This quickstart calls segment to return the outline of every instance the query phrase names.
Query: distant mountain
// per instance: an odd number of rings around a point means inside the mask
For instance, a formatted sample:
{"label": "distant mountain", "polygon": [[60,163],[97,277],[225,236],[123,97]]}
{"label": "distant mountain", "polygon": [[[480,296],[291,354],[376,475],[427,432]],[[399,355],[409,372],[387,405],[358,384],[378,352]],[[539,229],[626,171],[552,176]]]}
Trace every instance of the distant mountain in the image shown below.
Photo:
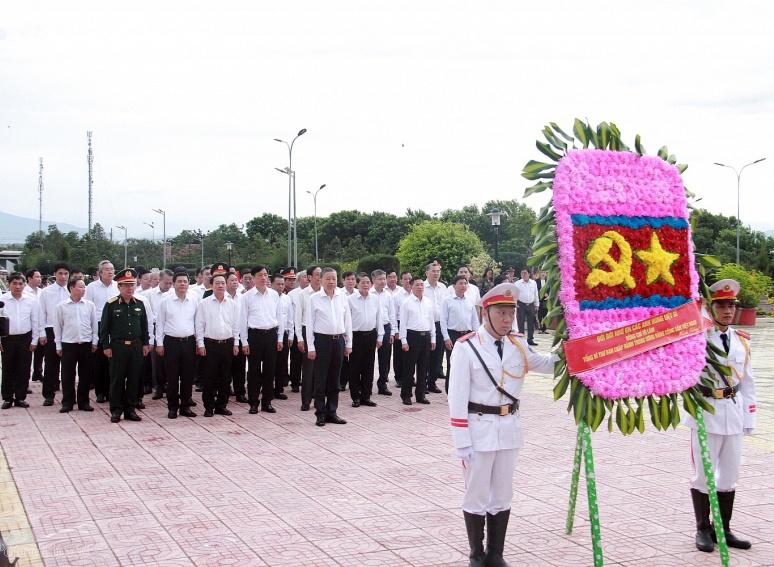
{"label": "distant mountain", "polygon": [[[5,213],[0,210],[0,244],[23,243],[28,235],[38,230],[40,222],[36,219],[25,218]],[[43,230],[47,231],[49,225],[56,224],[59,230],[64,233],[75,231],[81,234],[87,232],[87,228],[78,227],[62,222],[43,220]]]}

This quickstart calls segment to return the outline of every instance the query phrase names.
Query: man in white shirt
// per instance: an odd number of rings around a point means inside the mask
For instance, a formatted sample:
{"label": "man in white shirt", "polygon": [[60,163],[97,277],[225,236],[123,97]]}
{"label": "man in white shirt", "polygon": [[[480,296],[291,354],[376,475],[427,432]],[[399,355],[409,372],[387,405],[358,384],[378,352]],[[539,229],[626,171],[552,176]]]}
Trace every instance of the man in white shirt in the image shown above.
{"label": "man in white shirt", "polygon": [[[355,293],[356,281],[356,276],[354,271],[345,271],[342,275],[342,289],[346,296],[350,296]],[[349,357],[345,357],[342,364],[339,381],[339,391],[341,392],[345,391],[350,379],[350,361]]]}
{"label": "man in white shirt", "polygon": [[[402,384],[403,368],[403,361],[404,355],[399,335],[401,323],[400,318],[400,308],[403,302],[408,298],[411,293],[411,284],[412,274],[407,271],[403,271],[400,277],[401,287],[396,286],[391,291],[393,295],[393,306],[395,313],[397,327],[392,331],[393,335],[393,371],[396,384],[400,389]],[[388,289],[390,284],[390,276],[388,276]]]}
{"label": "man in white shirt", "polygon": [[[296,281],[296,286],[285,295],[291,300],[290,319],[293,330],[292,337],[289,333],[290,351],[289,357],[290,359],[290,379],[291,391],[296,393],[300,391],[303,360],[303,355],[298,348],[298,344],[295,333],[295,316],[299,294],[302,290],[308,286],[308,280],[306,277],[306,271],[302,271],[297,274]],[[293,270],[293,268],[288,268],[288,270]]]}
{"label": "man in white shirt", "polygon": [[[457,276],[461,276],[465,277],[468,283],[467,285],[466,296],[473,301],[474,305],[480,298],[480,291],[478,287],[471,282],[472,275],[468,266],[464,265],[459,267],[457,274]],[[449,286],[447,292],[447,297],[453,297],[455,293],[451,285]],[[448,367],[447,369],[447,375],[448,373]]]}
{"label": "man in white shirt", "polygon": [[[441,304],[447,293],[447,288],[445,284],[440,281],[441,271],[441,266],[436,262],[426,265],[426,279],[424,283],[424,296],[432,302],[434,310],[434,324],[435,328],[434,332],[437,337],[441,337],[440,320],[440,316]],[[429,358],[427,367],[426,386],[428,392],[435,393],[440,393],[441,391],[436,384],[437,379],[444,377],[442,367],[443,349],[438,348],[431,351]],[[416,380],[420,380],[419,375]]]}
{"label": "man in white shirt", "polygon": [[[98,339],[98,320],[94,303],[83,298],[86,291],[86,285],[82,280],[70,278],[67,285],[70,295],[69,299],[56,306],[54,328],[56,351],[61,360],[62,406],[59,413],[69,413],[77,401],[78,410],[91,412],[93,408],[89,402],[89,393],[94,366],[93,356],[97,349]],[[76,368],[78,379],[77,396],[75,386]]]}
{"label": "man in white shirt", "polygon": [[412,294],[401,304],[400,313],[400,337],[404,354],[403,361],[404,372],[401,382],[401,396],[404,405],[412,405],[412,393],[414,377],[416,375],[416,402],[422,404],[430,404],[425,395],[425,379],[430,353],[436,350],[436,342],[435,325],[433,320],[434,308],[432,301],[424,296],[424,282],[420,276],[413,276],[411,280]]}
{"label": "man in white shirt", "polygon": [[[215,263],[212,269],[212,294],[198,303],[196,317],[196,336],[197,352],[204,360],[203,376],[204,384],[202,399],[205,408],[204,417],[211,417],[215,414],[227,416],[233,415],[227,408],[231,378],[232,361],[239,349],[239,308],[235,300],[226,293],[227,286],[225,264]],[[236,273],[227,276],[236,281]],[[236,292],[236,284],[232,289]]]}
{"label": "man in white shirt", "polygon": [[[476,302],[467,291],[469,284],[464,275],[458,275],[453,279],[450,287],[452,294],[444,299],[441,309],[441,330],[444,342],[447,364],[447,374],[451,373],[450,357],[455,344],[461,337],[479,328],[479,324],[476,306]],[[447,377],[445,390],[448,394],[448,379]]]}
{"label": "man in white shirt", "polygon": [[351,316],[345,291],[337,289],[337,273],[333,268],[327,267],[321,270],[323,289],[311,296],[305,313],[308,344],[308,358],[314,361],[314,401],[317,426],[323,426],[327,423],[344,424],[347,422],[337,415],[339,392],[339,375],[343,359],[352,352],[352,329]]}
{"label": "man in white shirt", "polygon": [[377,404],[371,400],[373,381],[375,356],[376,350],[382,346],[384,334],[384,323],[382,303],[377,293],[371,291],[371,280],[369,275],[361,272],[357,277],[357,287],[355,293],[348,298],[351,317],[352,331],[352,350],[350,356],[350,393],[353,407],[368,406],[373,408]]}
{"label": "man in white shirt", "polygon": [[309,411],[314,392],[314,378],[313,373],[314,361],[308,357],[306,346],[308,335],[306,324],[306,312],[308,301],[312,294],[318,292],[321,288],[321,266],[313,265],[307,268],[306,272],[310,285],[302,290],[299,294],[297,301],[295,313],[295,334],[299,351],[303,354],[302,373],[302,385],[301,389],[302,399],[301,411]]}
{"label": "man in white shirt", "polygon": [[156,333],[156,354],[163,358],[167,382],[168,418],[175,419],[178,413],[186,417],[197,417],[190,409],[190,400],[192,395],[196,358],[195,324],[197,301],[188,294],[189,281],[187,271],[177,271],[173,277],[174,293],[165,297],[161,303],[155,325]]}
{"label": "man in white shirt", "polygon": [[30,365],[32,354],[37,347],[40,330],[40,325],[38,320],[39,310],[37,301],[31,296],[24,293],[25,277],[19,272],[13,272],[7,277],[10,290],[0,295],[0,299],[5,305],[0,310],[9,320],[8,335],[0,339],[0,353],[2,361],[2,381],[0,388],[3,401],[1,409],[8,409],[13,405],[24,408],[30,407],[26,401],[30,372]]}
{"label": "man in white shirt", "polygon": [[[25,288],[25,292],[32,296],[37,300],[42,289],[42,277],[40,273],[37,269],[29,269],[25,274],[27,284]],[[33,354],[33,366],[32,381],[43,381],[43,363],[45,351],[45,347],[39,344]]]}
{"label": "man in white shirt", "polygon": [[538,290],[535,281],[530,278],[530,274],[527,268],[521,269],[521,278],[515,284],[519,291],[519,299],[517,305],[517,323],[519,333],[524,334],[525,320],[526,319],[528,332],[527,337],[529,345],[536,346],[537,344],[534,340],[534,332],[536,315],[539,304]]}
{"label": "man in white shirt", "polygon": [[[169,269],[165,269],[159,272],[159,280],[158,285],[148,290],[143,294],[148,300],[148,305],[153,315],[154,324],[151,335],[151,343],[155,348],[155,322],[157,318],[162,300],[172,287],[172,279],[174,275],[173,271]],[[163,360],[158,355],[154,347],[151,353],[151,359],[156,390],[152,397],[153,400],[162,399],[165,392],[167,383]]]}
{"label": "man in white shirt", "polygon": [[[283,389],[289,384],[289,342],[293,339],[290,333],[292,317],[292,302],[284,292],[286,282],[291,280],[285,278],[282,273],[274,273],[271,277],[271,287],[279,294],[282,312],[282,316],[285,322],[285,331],[282,342],[283,346],[282,350],[277,352],[274,375],[274,399],[288,399]],[[292,281],[296,281],[294,277]]]}
{"label": "man in white shirt", "polygon": [[54,265],[55,282],[44,289],[39,296],[38,301],[40,308],[39,324],[41,325],[40,338],[41,345],[45,345],[45,366],[42,392],[44,399],[43,406],[52,406],[54,402],[55,391],[59,389],[59,381],[60,361],[56,351],[54,336],[54,325],[56,306],[70,297],[67,288],[67,284],[69,277],[69,266],[62,261]]}
{"label": "man in white shirt", "polygon": [[[101,324],[101,315],[108,300],[119,295],[118,284],[114,281],[115,273],[114,265],[109,260],[104,260],[99,263],[97,271],[98,279],[88,284],[84,298],[94,303]],[[109,361],[103,352],[103,345],[100,343],[95,354],[94,383],[97,403],[104,403],[108,401],[110,380]]]}
{"label": "man in white shirt", "polygon": [[285,324],[282,315],[282,309],[279,294],[268,285],[269,279],[268,267],[264,265],[256,265],[251,270],[255,283],[255,287],[243,295],[240,312],[242,348],[248,359],[247,386],[250,408],[249,413],[257,415],[260,395],[261,411],[269,413],[277,413],[272,404],[274,394],[274,370],[276,362],[276,353],[282,350]]}
{"label": "man in white shirt", "polygon": [[[388,388],[388,382],[391,353],[394,340],[393,333],[397,332],[397,321],[392,294],[387,288],[387,274],[384,270],[378,269],[370,273],[373,284],[372,292],[379,297],[382,311],[383,339],[381,346],[377,350],[379,375],[377,381],[377,390],[379,394],[388,396],[392,395]],[[395,269],[390,272],[395,276]]]}

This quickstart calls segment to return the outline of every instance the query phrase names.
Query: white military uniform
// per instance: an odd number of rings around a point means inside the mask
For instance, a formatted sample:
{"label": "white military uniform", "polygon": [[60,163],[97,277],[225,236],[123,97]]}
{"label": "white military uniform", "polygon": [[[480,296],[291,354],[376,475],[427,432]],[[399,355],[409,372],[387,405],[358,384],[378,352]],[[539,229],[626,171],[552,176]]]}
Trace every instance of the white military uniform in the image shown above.
{"label": "white military uniform", "polygon": [[511,400],[498,392],[472,348],[466,342],[471,341],[480,354],[492,375],[505,391],[518,399],[526,372],[553,373],[555,356],[534,353],[522,335],[512,334],[503,337],[503,358],[499,357],[494,337],[482,326],[477,331],[461,338],[452,352],[450,382],[448,396],[454,444],[457,449],[472,447],[473,455],[470,460],[462,460],[466,489],[462,507],[465,512],[479,515],[494,514],[511,508],[513,475],[519,449],[524,445],[523,427],[519,411],[504,415],[469,413],[468,402],[490,406],[511,405]]}
{"label": "white military uniform", "polygon": [[[750,351],[750,336],[746,333],[729,327],[726,332],[730,342],[728,356],[719,360],[732,369],[732,376],[726,378],[730,385],[739,389],[733,398],[705,398],[715,409],[714,415],[704,411],[704,419],[711,459],[714,469],[717,492],[735,491],[740,469],[744,431],[750,432],[755,427],[756,409],[756,398]],[[691,445],[694,470],[691,486],[706,494],[708,489],[702,462],[696,422],[690,415],[684,414],[682,423],[692,429]],[[707,341],[724,351],[720,329],[714,328],[707,331],[706,335]],[[726,384],[720,375],[711,369],[716,389],[726,388]]]}

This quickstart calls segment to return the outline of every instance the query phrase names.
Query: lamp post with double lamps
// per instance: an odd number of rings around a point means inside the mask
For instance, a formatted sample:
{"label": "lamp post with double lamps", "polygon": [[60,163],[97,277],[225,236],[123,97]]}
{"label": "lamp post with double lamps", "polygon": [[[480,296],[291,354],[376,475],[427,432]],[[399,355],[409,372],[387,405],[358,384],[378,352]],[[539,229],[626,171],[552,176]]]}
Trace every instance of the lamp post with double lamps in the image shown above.
{"label": "lamp post with double lamps", "polygon": [[[295,179],[295,172],[291,174],[292,170],[292,153],[294,144],[297,139],[308,131],[305,128],[300,130],[290,143],[280,139],[273,139],[276,141],[284,144],[288,147],[289,155],[289,166],[285,169],[289,177],[289,194],[288,217],[288,265],[297,265],[298,248],[297,243],[297,225]],[[294,243],[293,247],[295,262],[291,264],[291,239]],[[291,221],[291,197],[292,197],[293,213]],[[291,222],[293,231],[291,236]]]}
{"label": "lamp post with double lamps", "polygon": [[124,249],[125,247],[124,262],[124,268],[125,270],[128,266],[128,243],[127,230],[125,226],[118,226],[117,224],[116,228],[124,230],[125,234],[125,239],[124,237],[125,242]]}
{"label": "lamp post with double lamps", "polygon": [[163,216],[163,245],[162,247],[163,251],[163,256],[162,269],[166,269],[166,218],[165,211],[160,209],[151,209],[155,212]]}
{"label": "lamp post with double lamps", "polygon": [[747,167],[765,160],[767,158],[761,158],[742,167],[738,172],[734,167],[716,162],[715,165],[728,168],[733,170],[737,177],[737,232],[736,255],[736,264],[740,265],[740,179],[742,171]]}
{"label": "lamp post with double lamps", "polygon": [[317,195],[322,189],[326,187],[326,184],[322,184],[319,189],[313,192],[311,190],[306,192],[313,196],[314,206],[314,222],[315,244],[315,253],[316,263],[319,263],[318,237],[317,224],[317,208],[316,201]]}

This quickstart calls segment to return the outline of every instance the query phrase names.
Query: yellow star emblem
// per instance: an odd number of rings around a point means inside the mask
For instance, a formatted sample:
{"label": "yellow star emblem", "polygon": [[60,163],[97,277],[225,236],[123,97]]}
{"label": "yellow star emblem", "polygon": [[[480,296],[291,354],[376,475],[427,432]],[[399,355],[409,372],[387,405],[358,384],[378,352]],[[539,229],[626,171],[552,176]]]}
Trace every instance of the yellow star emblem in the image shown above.
{"label": "yellow star emblem", "polygon": [[660,278],[671,285],[675,285],[675,281],[673,276],[670,271],[672,264],[677,261],[680,255],[663,249],[657,234],[654,230],[651,236],[650,249],[635,251],[635,256],[647,266],[646,283],[650,285]]}

